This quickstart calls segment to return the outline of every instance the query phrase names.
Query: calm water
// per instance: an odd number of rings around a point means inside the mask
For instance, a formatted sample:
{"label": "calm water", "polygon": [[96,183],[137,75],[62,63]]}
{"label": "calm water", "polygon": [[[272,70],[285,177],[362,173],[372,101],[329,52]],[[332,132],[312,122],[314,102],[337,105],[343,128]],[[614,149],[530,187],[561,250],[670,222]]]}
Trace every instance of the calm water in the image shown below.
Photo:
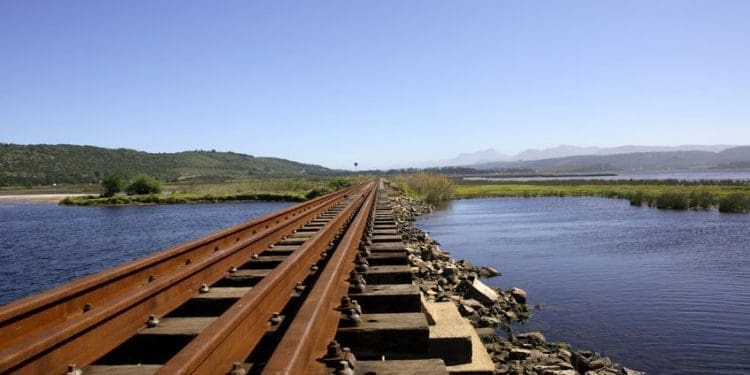
{"label": "calm water", "polygon": [[750,374],[750,215],[711,212],[675,211],[631,207],[627,201],[601,198],[553,198],[508,198],[457,200],[442,210],[421,218],[418,225],[427,231],[457,258],[467,259],[478,265],[492,265],[503,272],[503,277],[491,279],[488,283],[505,288],[517,286],[529,292],[529,304],[543,304],[543,311],[534,310],[531,320],[517,330],[542,330],[550,341],[567,341],[579,348],[598,351],[628,367],[647,370],[651,374]]}
{"label": "calm water", "polygon": [[289,206],[292,203],[248,203],[188,205],[110,207],[64,207],[48,204],[18,204],[0,203],[0,305],[16,299],[53,287],[85,275],[91,274],[169,247]]}

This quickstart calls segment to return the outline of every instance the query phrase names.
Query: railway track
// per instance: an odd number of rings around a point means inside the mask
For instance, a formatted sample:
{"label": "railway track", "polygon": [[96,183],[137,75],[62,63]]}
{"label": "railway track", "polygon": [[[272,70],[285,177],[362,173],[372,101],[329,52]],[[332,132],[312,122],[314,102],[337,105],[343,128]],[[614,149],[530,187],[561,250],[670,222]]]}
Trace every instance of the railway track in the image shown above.
{"label": "railway track", "polygon": [[345,189],[219,232],[118,267],[0,307],[0,373],[57,374],[264,374],[448,373],[442,359],[430,358],[428,323],[422,309],[419,290],[412,282],[406,254],[382,183],[370,182]]}

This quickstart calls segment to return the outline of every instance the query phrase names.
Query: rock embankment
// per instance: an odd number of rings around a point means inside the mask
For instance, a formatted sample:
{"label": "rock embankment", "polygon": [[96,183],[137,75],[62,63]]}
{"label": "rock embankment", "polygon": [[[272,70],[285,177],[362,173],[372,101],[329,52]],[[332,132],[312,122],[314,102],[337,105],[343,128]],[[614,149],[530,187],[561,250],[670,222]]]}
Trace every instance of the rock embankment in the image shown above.
{"label": "rock embankment", "polygon": [[442,250],[439,243],[414,226],[415,217],[432,211],[433,207],[418,200],[409,198],[396,191],[391,191],[390,197],[394,215],[407,248],[415,282],[419,287],[427,300],[454,302],[462,315],[475,327],[494,363],[498,374],[591,375],[629,375],[644,374],[615,364],[609,358],[590,351],[572,349],[566,343],[549,343],[541,332],[516,333],[512,331],[511,324],[527,320],[531,314],[526,292],[518,288],[512,288],[504,291],[499,288],[492,288],[483,283],[480,279],[500,276],[500,272],[490,267],[478,267],[465,260],[454,260],[448,252]]}

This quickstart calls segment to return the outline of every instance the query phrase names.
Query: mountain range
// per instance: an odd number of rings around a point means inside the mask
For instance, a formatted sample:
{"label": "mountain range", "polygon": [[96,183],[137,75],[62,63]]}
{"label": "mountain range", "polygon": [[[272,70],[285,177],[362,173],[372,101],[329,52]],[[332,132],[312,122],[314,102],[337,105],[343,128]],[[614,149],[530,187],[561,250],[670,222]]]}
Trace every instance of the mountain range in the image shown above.
{"label": "mountain range", "polygon": [[328,176],[342,173],[318,165],[306,164],[278,158],[261,157],[231,152],[203,151],[189,151],[173,153],[152,153],[127,149],[112,149],[90,146],[64,145],[32,145],[0,144],[0,186],[46,185],[65,183],[75,184],[88,183],[95,183],[103,176],[117,171],[130,178],[143,172],[164,181],[192,180],[205,181],[219,181],[260,177],[281,177]]}
{"label": "mountain range", "polygon": [[731,147],[718,152],[713,151],[691,150],[639,152],[604,154],[606,155],[581,155],[531,160],[504,161],[475,164],[470,167],[475,169],[488,170],[526,169],[541,173],[576,173],[642,171],[686,170],[729,169],[745,169],[750,168],[750,146]]}
{"label": "mountain range", "polygon": [[484,164],[494,162],[499,162],[548,159],[584,155],[608,155],[634,153],[655,152],[696,151],[719,152],[735,146],[725,145],[691,145],[669,146],[647,146],[629,145],[603,148],[601,147],[583,147],[568,145],[560,145],[555,147],[542,149],[529,149],[514,155],[510,155],[499,152],[493,149],[488,149],[470,153],[462,153],[451,159],[430,163],[439,166],[470,166],[476,164]]}

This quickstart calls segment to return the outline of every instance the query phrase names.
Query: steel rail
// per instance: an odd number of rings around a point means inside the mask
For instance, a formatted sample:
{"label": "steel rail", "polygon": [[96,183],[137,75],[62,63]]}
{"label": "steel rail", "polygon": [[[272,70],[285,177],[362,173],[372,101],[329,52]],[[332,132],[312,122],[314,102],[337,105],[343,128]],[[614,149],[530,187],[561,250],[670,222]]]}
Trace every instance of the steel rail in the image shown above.
{"label": "steel rail", "polygon": [[159,370],[157,374],[211,374],[228,372],[234,362],[243,362],[259,342],[271,325],[269,319],[273,312],[280,311],[288,302],[297,283],[303,281],[310,273],[310,267],[320,259],[321,253],[327,250],[331,241],[360,208],[376,186],[375,182],[369,182],[363,192],[357,192],[353,201],[333,218],[330,224],[319,231],[319,235],[313,240],[307,241],[265,277],[251,290],[234,304],[171,359]]}
{"label": "steel rail", "polygon": [[83,314],[86,308],[99,306],[106,300],[115,296],[116,292],[120,292],[146,284],[151,277],[157,277],[181,267],[188,261],[211,253],[217,249],[222,249],[260,231],[274,229],[276,225],[306,212],[313,208],[337,198],[347,193],[350,189],[321,197],[259,218],[168,249],[126,264],[62,285],[51,290],[22,299],[0,307],[0,341],[7,345],[33,332]]}
{"label": "steel rail", "polygon": [[[0,372],[12,371],[42,373],[63,373],[68,363],[86,364],[100,357],[145,327],[145,320],[151,313],[161,317],[189,299],[203,283],[210,284],[222,278],[230,267],[241,265],[251,258],[253,253],[261,251],[335,204],[339,200],[352,192],[354,188],[323,196],[309,204],[299,205],[176,247],[161,253],[70,284],[68,290],[63,286],[49,292],[23,300],[2,309],[6,317],[31,305],[51,305],[51,309],[61,314],[71,305],[70,298],[82,295],[99,295],[99,303],[85,313],[78,313],[65,319],[57,318],[54,324],[47,324],[28,333],[17,333],[17,337],[4,342],[0,352]],[[155,269],[165,262],[176,266],[171,272],[153,273],[145,281],[138,279],[136,284],[123,290],[123,277],[132,282],[136,276]],[[82,310],[80,301],[76,308]],[[106,298],[106,293],[114,297]]]}
{"label": "steel rail", "polygon": [[311,291],[263,369],[262,374],[325,374],[326,365],[316,359],[322,358],[326,351],[326,346],[335,336],[341,312],[336,310],[341,298],[347,294],[349,284],[346,279],[354,267],[354,260],[369,218],[374,208],[377,190],[373,189],[363,206],[347,230]]}

